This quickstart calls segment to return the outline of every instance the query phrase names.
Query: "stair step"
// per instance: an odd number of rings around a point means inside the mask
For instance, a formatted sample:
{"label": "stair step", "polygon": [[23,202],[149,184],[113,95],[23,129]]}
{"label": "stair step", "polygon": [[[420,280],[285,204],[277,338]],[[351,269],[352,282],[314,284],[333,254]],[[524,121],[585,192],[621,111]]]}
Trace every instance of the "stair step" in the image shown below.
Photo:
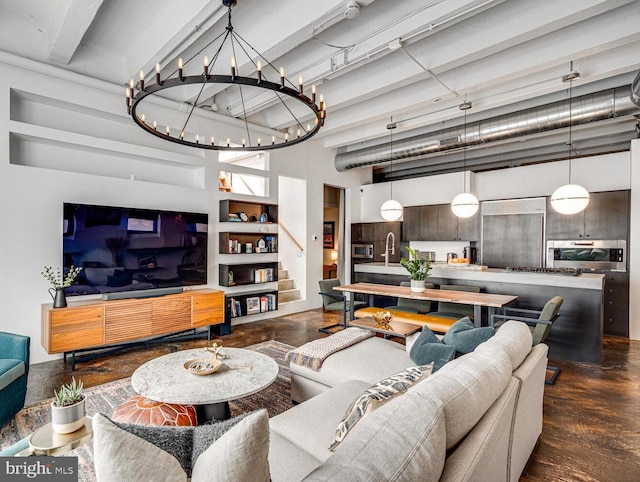
{"label": "stair step", "polygon": [[278,303],[284,303],[292,301],[299,300],[300,298],[300,289],[288,289],[290,290],[279,291],[278,296]]}
{"label": "stair step", "polygon": [[288,279],[289,277],[288,270],[284,269],[279,269],[278,272],[278,279]]}
{"label": "stair step", "polygon": [[278,291],[283,291],[293,289],[295,288],[294,284],[294,280],[289,278],[290,279],[280,279],[279,277],[278,284]]}

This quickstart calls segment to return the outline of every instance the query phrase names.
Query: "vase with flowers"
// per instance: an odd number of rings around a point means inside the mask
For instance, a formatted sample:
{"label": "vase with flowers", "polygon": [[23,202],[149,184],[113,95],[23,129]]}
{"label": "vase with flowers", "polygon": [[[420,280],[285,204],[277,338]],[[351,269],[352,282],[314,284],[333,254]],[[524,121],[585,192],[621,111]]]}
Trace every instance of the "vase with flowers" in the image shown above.
{"label": "vase with flowers", "polygon": [[51,283],[52,287],[48,289],[50,295],[52,296],[54,308],[59,308],[67,306],[64,290],[71,285],[82,269],[81,267],[76,267],[72,265],[70,268],[64,270],[64,271],[59,268],[54,269],[49,266],[45,266],[41,274],[43,277]]}
{"label": "vase with flowers", "polygon": [[401,258],[400,262],[403,267],[409,272],[411,280],[411,291],[418,292],[424,291],[425,287],[424,288],[425,281],[429,273],[431,265],[429,256],[424,256],[416,249],[407,246],[409,253],[409,258]]}

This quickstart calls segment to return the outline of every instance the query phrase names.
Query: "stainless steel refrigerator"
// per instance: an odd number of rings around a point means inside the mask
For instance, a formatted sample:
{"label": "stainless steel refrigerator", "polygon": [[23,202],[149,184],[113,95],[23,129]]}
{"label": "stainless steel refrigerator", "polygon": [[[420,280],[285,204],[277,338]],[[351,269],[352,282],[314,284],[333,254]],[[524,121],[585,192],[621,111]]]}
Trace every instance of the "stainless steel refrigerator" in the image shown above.
{"label": "stainless steel refrigerator", "polygon": [[481,263],[492,268],[504,268],[512,266],[544,267],[544,236],[546,205],[546,198],[529,198],[514,200],[488,201],[482,203]]}

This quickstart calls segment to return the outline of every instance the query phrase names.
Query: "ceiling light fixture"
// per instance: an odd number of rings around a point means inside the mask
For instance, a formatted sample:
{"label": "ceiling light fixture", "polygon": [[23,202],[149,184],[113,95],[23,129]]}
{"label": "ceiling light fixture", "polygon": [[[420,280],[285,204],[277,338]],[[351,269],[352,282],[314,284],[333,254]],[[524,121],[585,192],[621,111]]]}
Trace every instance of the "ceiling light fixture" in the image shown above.
{"label": "ceiling light fixture", "polygon": [[555,190],[551,197],[551,204],[554,210],[561,214],[571,215],[576,214],[584,210],[589,203],[590,199],[589,193],[584,187],[571,183],[571,173],[573,149],[572,140],[572,86],[573,80],[580,77],[579,72],[573,70],[573,61],[571,61],[570,68],[570,72],[562,78],[563,82],[569,82],[569,139],[568,143],[569,147],[569,184],[562,186]]}
{"label": "ceiling light fixture", "polygon": [[[300,75],[297,86],[285,76],[283,66],[278,69],[236,32],[231,23],[232,8],[237,4],[237,0],[222,0],[223,6],[228,7],[228,24],[225,30],[197,53],[201,54],[210,48],[211,62],[206,54],[198,75],[185,75],[186,67],[195,55],[186,61],[178,58],[178,68],[166,78],[161,78],[161,64],[156,64],[155,83],[149,85],[145,83],[145,73],[140,71],[138,83],[131,79],[126,89],[126,103],[128,112],[139,127],[161,139],[192,147],[215,150],[244,151],[254,151],[275,149],[290,146],[307,140],[317,133],[324,123],[326,115],[326,105],[321,94],[316,105],[316,88],[313,84],[307,91]],[[189,122],[205,88],[208,84],[224,84],[230,86],[237,86],[242,106],[242,115],[238,117],[244,122],[244,138],[231,141],[228,133],[203,132],[201,127],[190,128]],[[276,99],[292,117],[295,134],[268,138],[264,139],[266,127],[260,129],[249,123],[244,91],[249,88],[258,89]],[[195,85],[198,91],[196,98],[189,106],[185,121],[178,127],[170,126],[169,122],[153,121],[142,113],[142,101],[153,97],[168,89]],[[231,53],[230,75],[213,74],[213,68],[222,53]],[[237,53],[244,53],[254,73],[253,77],[241,76]],[[268,75],[278,78],[278,82],[268,81]],[[314,119],[309,122],[300,119],[305,118]],[[213,45],[219,40],[219,45]]]}
{"label": "ceiling light fixture", "polygon": [[380,215],[387,221],[396,221],[402,216],[403,208],[399,202],[393,199],[393,193],[392,189],[393,179],[392,172],[393,174],[393,130],[398,126],[393,121],[393,117],[391,117],[391,122],[386,126],[390,133],[390,150],[391,154],[390,159],[390,199],[383,203],[380,209]]}
{"label": "ceiling light fixture", "polygon": [[457,217],[466,218],[473,216],[479,210],[479,202],[475,195],[467,191],[466,184],[467,173],[466,172],[467,130],[467,110],[472,107],[472,103],[467,101],[465,96],[465,101],[458,107],[464,111],[464,128],[463,137],[460,141],[464,144],[463,151],[463,174],[464,178],[463,185],[463,193],[456,195],[451,203],[451,210]]}

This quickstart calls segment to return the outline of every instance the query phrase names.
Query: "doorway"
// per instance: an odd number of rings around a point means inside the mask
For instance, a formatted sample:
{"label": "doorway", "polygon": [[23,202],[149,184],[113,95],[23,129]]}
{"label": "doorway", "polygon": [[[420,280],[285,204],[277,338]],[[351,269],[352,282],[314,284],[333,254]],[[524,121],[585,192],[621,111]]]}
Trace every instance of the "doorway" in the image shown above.
{"label": "doorway", "polygon": [[322,261],[323,267],[323,279],[340,278],[340,273],[344,272],[344,258],[345,234],[344,189],[324,184],[323,209],[323,257]]}

